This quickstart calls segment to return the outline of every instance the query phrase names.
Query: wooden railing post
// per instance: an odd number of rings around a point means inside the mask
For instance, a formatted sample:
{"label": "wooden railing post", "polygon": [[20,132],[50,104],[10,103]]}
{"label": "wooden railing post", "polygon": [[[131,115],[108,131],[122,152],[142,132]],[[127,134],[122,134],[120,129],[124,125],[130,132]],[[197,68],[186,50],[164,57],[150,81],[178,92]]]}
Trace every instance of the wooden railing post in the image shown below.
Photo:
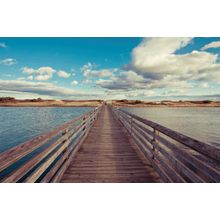
{"label": "wooden railing post", "polygon": [[[68,134],[69,129],[67,128],[62,132],[62,136],[66,135],[67,132]],[[67,141],[69,137],[67,136],[65,139],[64,141],[63,139],[63,143]]]}
{"label": "wooden railing post", "polygon": [[131,117],[130,122],[130,133],[132,137],[132,133],[133,123],[133,117]]}
{"label": "wooden railing post", "polygon": [[[153,128],[153,137],[152,142],[155,143],[156,141],[156,130],[157,129]],[[152,146],[153,147],[152,150],[153,153],[152,158],[153,160],[155,157],[155,147],[153,143]]]}
{"label": "wooden railing post", "polygon": [[85,123],[86,125],[86,117],[83,117],[83,121],[82,126],[83,124],[83,130],[82,128],[83,132],[86,128]]}

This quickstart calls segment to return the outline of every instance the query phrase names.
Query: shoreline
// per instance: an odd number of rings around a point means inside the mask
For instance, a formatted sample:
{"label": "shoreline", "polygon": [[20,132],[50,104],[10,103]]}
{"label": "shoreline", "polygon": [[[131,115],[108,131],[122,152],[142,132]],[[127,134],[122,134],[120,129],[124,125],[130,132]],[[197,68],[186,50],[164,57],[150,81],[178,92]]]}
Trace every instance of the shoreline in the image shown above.
{"label": "shoreline", "polygon": [[129,101],[113,101],[112,104],[114,107],[118,107],[137,108],[150,108],[154,107],[163,108],[167,108],[178,107],[176,108],[183,107],[185,108],[190,107],[220,107],[220,101],[209,101],[206,100],[202,101],[170,101],[152,102],[141,102],[137,101],[135,102]]}
{"label": "shoreline", "polygon": [[109,101],[95,100],[41,100],[43,99],[23,100],[9,99],[7,100],[0,100],[0,107],[97,107],[104,103],[111,105],[114,107],[127,108],[150,108],[154,107],[163,108],[179,108],[183,107],[184,108],[193,107],[197,108],[198,107],[208,107],[206,108],[215,107],[220,107],[220,101],[212,101],[208,100],[198,101],[172,101],[168,100],[164,101],[151,101],[151,102],[136,100],[113,100]]}
{"label": "shoreline", "polygon": [[200,105],[113,105],[114,107],[127,108],[152,108],[156,107],[161,108],[190,108],[190,107],[194,108],[205,107],[209,108],[214,107],[220,107],[219,103],[218,105],[208,105],[202,104]]}
{"label": "shoreline", "polygon": [[61,101],[48,100],[42,101],[27,101],[21,100],[23,101],[15,100],[17,101],[0,102],[0,107],[96,107],[100,105],[102,103],[99,101]]}

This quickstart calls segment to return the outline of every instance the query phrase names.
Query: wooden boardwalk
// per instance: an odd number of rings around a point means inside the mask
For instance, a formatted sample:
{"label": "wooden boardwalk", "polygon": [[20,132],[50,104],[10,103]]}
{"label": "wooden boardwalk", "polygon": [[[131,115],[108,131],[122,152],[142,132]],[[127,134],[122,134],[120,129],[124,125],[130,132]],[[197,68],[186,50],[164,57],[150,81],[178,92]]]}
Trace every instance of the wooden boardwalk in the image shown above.
{"label": "wooden boardwalk", "polygon": [[147,119],[113,106],[103,104],[65,123],[5,151],[0,154],[0,182],[8,183],[17,182],[41,182],[45,183],[64,182],[77,183],[84,182],[88,183],[93,182],[108,182],[112,183],[123,182],[178,182],[182,183],[187,182],[220,182],[220,148],[211,145],[192,138],[163,126]]}
{"label": "wooden boardwalk", "polygon": [[108,182],[112,183],[119,182],[159,182],[160,180],[158,175],[147,160],[142,155],[122,124],[116,119],[109,107],[104,106],[101,111],[97,120],[79,150],[62,177],[61,182],[87,182],[85,183],[94,182]]}

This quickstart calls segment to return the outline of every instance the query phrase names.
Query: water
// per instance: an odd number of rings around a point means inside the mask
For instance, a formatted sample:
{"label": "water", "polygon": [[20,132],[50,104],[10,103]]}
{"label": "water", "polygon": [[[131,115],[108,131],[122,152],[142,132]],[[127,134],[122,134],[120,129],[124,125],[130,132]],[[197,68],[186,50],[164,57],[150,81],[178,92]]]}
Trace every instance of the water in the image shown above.
{"label": "water", "polygon": [[54,107],[0,107],[0,152],[4,151],[12,147],[24,142],[35,136],[47,131],[76,117],[86,112],[91,110],[92,108],[82,107],[84,108],[78,107],[71,108],[59,107],[60,108]]}
{"label": "water", "polygon": [[125,108],[125,110],[129,112],[158,123],[176,131],[177,131],[186,135],[207,143],[220,147],[220,108],[215,107],[209,108],[202,107],[190,108],[189,107],[185,108],[164,108],[153,107],[149,108]]}

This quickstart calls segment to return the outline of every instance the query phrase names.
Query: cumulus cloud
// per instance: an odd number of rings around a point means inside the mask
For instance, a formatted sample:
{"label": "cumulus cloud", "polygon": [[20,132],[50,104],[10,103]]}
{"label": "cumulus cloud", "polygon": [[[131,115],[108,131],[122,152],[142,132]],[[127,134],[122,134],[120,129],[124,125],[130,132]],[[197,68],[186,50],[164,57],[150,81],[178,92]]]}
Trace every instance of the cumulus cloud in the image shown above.
{"label": "cumulus cloud", "polygon": [[23,69],[23,73],[32,74],[36,74],[45,75],[43,74],[51,75],[55,72],[56,72],[53,68],[49,67],[41,67],[37,69],[30,68],[28,67],[24,67]]}
{"label": "cumulus cloud", "polygon": [[193,51],[189,53],[181,54],[174,53],[179,49],[187,45],[191,42],[191,38],[151,38],[145,40],[133,50],[132,55],[132,66],[139,74],[143,75],[144,78],[160,80],[167,76],[173,76],[173,78],[181,80],[197,80],[220,81],[220,65],[217,61],[219,55],[210,53],[203,51]]}
{"label": "cumulus cloud", "polygon": [[69,73],[63,70],[59,70],[59,71],[56,70],[51,67],[45,66],[47,67],[41,67],[37,69],[32,68],[28,67],[23,67],[22,70],[23,73],[31,75],[35,75],[34,79],[37,80],[41,81],[45,81],[50,79],[52,78],[54,73],[57,73],[58,76],[62,78],[69,78],[71,75],[71,73]]}
{"label": "cumulus cloud", "polygon": [[4,65],[9,66],[13,65],[17,63],[16,59],[10,58],[6,58],[8,59],[0,60],[0,64]]}
{"label": "cumulus cloud", "polygon": [[82,71],[86,79],[90,77],[98,77],[95,82],[96,86],[106,90],[108,97],[115,96],[113,97],[127,98],[144,97],[173,96],[189,94],[195,90],[196,86],[201,89],[202,88],[208,88],[209,82],[220,83],[220,67],[218,54],[210,53],[206,51],[195,51],[197,50],[182,54],[177,51],[193,42],[193,38],[146,38],[132,51],[132,59],[129,64],[125,65],[123,69],[107,69],[112,74],[101,74],[101,71],[96,70],[93,64],[89,63],[83,66]]}
{"label": "cumulus cloud", "polygon": [[62,70],[61,70],[57,72],[57,75],[60,77],[65,78],[69,78],[71,75],[71,73],[68,73]]}
{"label": "cumulus cloud", "polygon": [[41,80],[39,81],[43,80],[41,81],[47,80],[51,78],[52,78],[53,74],[54,73],[56,72],[53,68],[49,67],[41,67],[37,69],[30,68],[28,67],[24,67],[23,69],[23,73],[34,75],[36,75],[35,78],[35,80]]}
{"label": "cumulus cloud", "polygon": [[1,42],[0,43],[0,48],[6,48],[7,46],[5,43]]}
{"label": "cumulus cloud", "polygon": [[200,49],[202,50],[206,50],[212,48],[219,48],[220,46],[220,41],[215,41],[213,42],[212,42],[208,44],[207,44]]}
{"label": "cumulus cloud", "polygon": [[181,88],[188,89],[192,87],[190,83],[176,79],[170,76],[167,76],[162,79],[158,80],[154,80],[146,78],[133,71],[129,70],[131,71],[124,71],[120,72],[117,76],[114,76],[108,79],[100,79],[96,81],[96,84],[101,87],[106,89],[113,90],[124,90],[143,89],[159,89],[172,87],[173,88]]}
{"label": "cumulus cloud", "polygon": [[104,69],[96,70],[96,65],[89,62],[90,63],[85,64],[81,69],[82,74],[83,72],[84,77],[88,78],[97,77],[105,78],[106,77],[110,77],[114,75],[112,74],[118,70],[116,68],[112,69]]}
{"label": "cumulus cloud", "polygon": [[114,90],[119,90],[123,89],[124,90],[128,90],[134,88],[141,88],[145,87],[145,83],[146,81],[140,74],[139,76],[136,72],[129,70],[131,71],[124,71],[120,72],[117,76],[113,76],[108,79],[98,79],[96,82],[97,85],[102,87],[103,88]]}
{"label": "cumulus cloud", "polygon": [[74,86],[78,85],[78,81],[74,80],[70,83]]}
{"label": "cumulus cloud", "polygon": [[50,79],[52,76],[53,75],[37,75],[35,78],[35,80],[41,81],[45,81]]}

